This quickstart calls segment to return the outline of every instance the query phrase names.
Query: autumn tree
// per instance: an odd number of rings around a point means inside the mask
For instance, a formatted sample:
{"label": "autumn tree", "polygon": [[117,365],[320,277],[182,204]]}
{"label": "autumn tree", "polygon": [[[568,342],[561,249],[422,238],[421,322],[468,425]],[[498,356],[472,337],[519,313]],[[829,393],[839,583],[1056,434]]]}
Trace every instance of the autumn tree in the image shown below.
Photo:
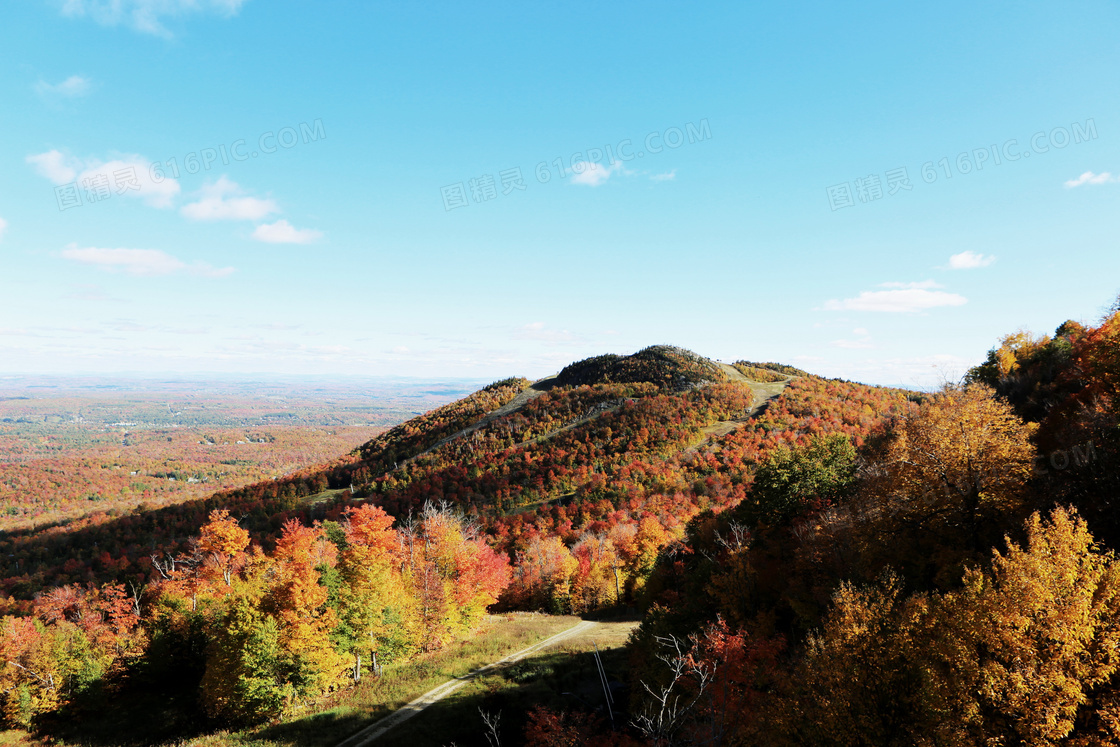
{"label": "autumn tree", "polygon": [[201,682],[202,701],[209,715],[234,723],[248,723],[280,715],[294,696],[294,688],[289,684],[280,639],[280,628],[277,619],[262,610],[260,590],[244,589],[229,598],[229,608],[209,647],[205,673]]}
{"label": "autumn tree", "polygon": [[674,536],[666,530],[658,519],[652,516],[645,516],[629,530],[613,529],[609,535],[622,561],[623,572],[625,577],[624,588],[626,598],[632,600],[640,594],[656,563],[661,550],[673,540]]}
{"label": "autumn tree", "polygon": [[925,612],[924,599],[905,600],[899,578],[889,575],[866,589],[843,583],[834,595],[833,606],[819,631],[807,637],[804,654],[785,683],[781,696],[771,703],[763,717],[773,724],[758,742],[762,744],[832,747],[838,745],[911,745],[916,732],[923,730],[919,672],[908,655],[914,648],[914,618]]}
{"label": "autumn tree", "polygon": [[244,551],[249,542],[249,534],[233,520],[226,509],[215,509],[210,514],[208,523],[201,528],[197,548],[206,556],[207,560],[219,569],[227,587],[231,585],[233,575],[244,562],[245,555]]}
{"label": "autumn tree", "polygon": [[657,637],[656,661],[662,666],[654,669],[654,677],[640,680],[641,692],[638,697],[632,724],[646,737],[650,745],[669,747],[689,745],[721,745],[740,744],[747,734],[754,732],[755,704],[776,673],[776,657],[784,643],[780,640],[752,641],[740,632],[732,631],[723,620],[718,619],[683,641],[675,635]]}
{"label": "autumn tree", "polygon": [[417,650],[416,641],[420,636],[416,606],[406,587],[400,568],[401,538],[392,527],[394,520],[379,507],[366,504],[347,510],[344,532],[345,546],[341,554],[338,569],[341,582],[338,588],[336,605],[339,623],[335,636],[343,641],[342,648],[354,657],[354,680],[360,680],[364,660],[371,671],[378,673],[383,664],[404,658]]}
{"label": "autumn tree", "polygon": [[53,637],[46,625],[36,619],[6,616],[0,624],[0,655],[5,661],[0,673],[0,688],[3,694],[3,713],[8,724],[16,727],[29,728],[36,717],[59,706],[64,697],[65,677],[58,654],[55,650]]}
{"label": "autumn tree", "polygon": [[[963,588],[939,599],[919,641],[927,702],[931,711],[930,730],[918,744],[969,744],[1016,743],[1030,745],[1056,745],[1073,733],[1080,716],[1103,725],[1111,743],[1120,738],[1120,713],[1112,683],[1120,667],[1120,568],[1112,554],[1099,551],[1083,520],[1059,508],[1044,520],[1036,513],[1028,520],[1023,547],[1010,542],[1006,553],[994,552],[990,570],[970,569],[965,575]],[[1101,690],[1110,691],[1111,698],[1100,699]]]}
{"label": "autumn tree", "polygon": [[1006,553],[994,552],[988,568],[972,567],[964,575],[963,588],[940,594],[906,596],[897,576],[865,588],[842,585],[822,629],[808,639],[805,654],[770,711],[776,727],[770,743],[809,745],[936,745],[1017,744],[1038,746],[1109,744],[1120,738],[1120,695],[1117,678],[1120,661],[1114,653],[1120,642],[1120,569],[1113,554],[1100,551],[1080,517],[1058,508],[1046,520],[1035,514],[1027,521],[1024,545],[1009,541]]}
{"label": "autumn tree", "polygon": [[1075,352],[1075,360],[1088,379],[1092,388],[1107,395],[1116,406],[1120,402],[1120,299],[1111,314],[1100,326],[1090,331]]}
{"label": "autumn tree", "polygon": [[567,613],[571,608],[571,588],[572,578],[578,567],[578,563],[560,537],[554,535],[544,536],[536,534],[531,539],[523,551],[519,554],[513,582],[510,587],[508,596],[516,604],[525,608],[545,609],[557,614]]}
{"label": "autumn tree", "polygon": [[572,587],[573,611],[580,612],[618,603],[622,600],[622,578],[620,574],[622,563],[614,546],[604,534],[585,533],[572,549],[572,553],[578,564],[574,575]]}
{"label": "autumn tree", "polygon": [[319,565],[336,563],[336,549],[319,528],[308,527],[295,520],[289,520],[285,525],[273,555],[277,568],[277,576],[268,595],[267,608],[274,612],[279,630],[278,641],[285,670],[295,698],[313,697],[332,689],[339,684],[345,668],[344,660],[331,644],[330,633],[337,623],[335,613],[327,605],[327,591],[320,583]]}
{"label": "autumn tree", "polygon": [[883,477],[876,485],[881,506],[877,508],[914,530],[955,530],[966,548],[974,554],[982,549],[981,532],[983,521],[996,519],[1021,505],[1032,469],[1034,450],[1030,440],[1038,426],[1022,422],[1007,404],[996,398],[990,388],[975,384],[962,388],[948,387],[924,405],[916,415],[902,420],[889,447]]}

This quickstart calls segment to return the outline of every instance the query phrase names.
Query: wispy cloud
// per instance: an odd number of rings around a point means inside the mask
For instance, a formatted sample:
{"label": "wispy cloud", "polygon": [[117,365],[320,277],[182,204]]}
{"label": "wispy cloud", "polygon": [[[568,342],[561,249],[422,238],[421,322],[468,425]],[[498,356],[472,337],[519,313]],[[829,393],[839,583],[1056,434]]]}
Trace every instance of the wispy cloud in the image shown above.
{"label": "wispy cloud", "polygon": [[62,9],[62,15],[76,18],[89,17],[101,25],[110,26],[125,24],[139,32],[170,38],[171,33],[162,23],[163,19],[170,17],[179,17],[194,13],[212,13],[226,17],[234,16],[246,0],[65,0]]}
{"label": "wispy cloud", "polygon": [[930,289],[944,287],[932,279],[916,282],[887,282],[879,284],[879,287],[887,288],[908,289]]}
{"label": "wispy cloud", "polygon": [[185,272],[190,274],[208,277],[226,277],[235,271],[233,267],[215,268],[205,263],[188,264],[177,258],[162,251],[147,249],[107,248],[90,247],[80,248],[75,244],[70,244],[60,253],[64,258],[80,263],[96,266],[111,272],[121,272],[136,276],[161,276]]}
{"label": "wispy cloud", "polygon": [[890,290],[861,292],[857,297],[839,300],[829,300],[824,305],[824,310],[863,311],[893,313],[912,313],[945,306],[959,306],[967,303],[967,299],[957,294],[931,289],[942,287],[933,281],[926,281],[912,283],[884,283],[879,286]]}
{"label": "wispy cloud", "polygon": [[613,165],[605,165],[594,162],[579,161],[573,164],[572,169],[571,183],[595,187],[607,182],[613,175],[626,172],[621,161],[617,162]]}
{"label": "wispy cloud", "polygon": [[106,293],[99,285],[93,284],[76,284],[71,286],[72,291],[62,297],[68,299],[96,302],[113,302],[120,303],[121,299],[115,298]]}
{"label": "wispy cloud", "polygon": [[51,84],[41,79],[35,84],[35,92],[45,100],[50,101],[61,99],[71,99],[87,95],[91,89],[91,78],[79,75],[73,75],[58,84]]}
{"label": "wispy cloud", "polygon": [[1107,172],[1096,174],[1091,171],[1086,171],[1076,178],[1064,182],[1065,188],[1073,188],[1085,185],[1097,185],[1119,181],[1116,177]]}
{"label": "wispy cloud", "polygon": [[38,173],[57,185],[74,181],[77,175],[77,169],[81,167],[81,162],[66,155],[57,150],[53,150],[42,153],[30,155],[25,158],[26,162],[33,165]]}
{"label": "wispy cloud", "polygon": [[322,236],[322,232],[310,229],[297,229],[286,220],[282,219],[270,224],[258,225],[251,236],[256,240],[269,243],[282,243],[305,244],[313,242]]}
{"label": "wispy cloud", "polygon": [[676,173],[676,169],[672,169],[671,171],[658,174],[654,174],[649,177],[651,181],[659,182],[664,181],[675,180]]}
{"label": "wispy cloud", "polygon": [[874,348],[869,332],[864,328],[857,328],[852,330],[857,339],[843,339],[835,340],[830,343],[831,346],[844,349],[869,349]]}
{"label": "wispy cloud", "polygon": [[6,231],[8,226],[8,222],[2,218],[0,218],[0,240],[2,240],[3,236]]}
{"label": "wispy cloud", "polygon": [[40,175],[57,185],[76,182],[79,188],[88,195],[92,191],[103,199],[118,195],[141,199],[151,206],[161,208],[169,208],[180,191],[180,185],[176,179],[166,176],[157,181],[153,180],[149,161],[136,154],[123,154],[104,162],[94,157],[82,159],[65,154],[56,149],[47,152],[26,156],[25,161],[33,166]]}
{"label": "wispy cloud", "polygon": [[561,330],[549,329],[544,322],[533,322],[523,326],[515,331],[514,339],[536,341],[550,343],[566,343],[575,341],[577,338],[567,330]]}
{"label": "wispy cloud", "polygon": [[954,270],[971,269],[986,267],[992,264],[996,261],[996,257],[968,251],[965,251],[960,253],[952,255],[949,260],[949,268]]}
{"label": "wispy cloud", "polygon": [[181,208],[181,214],[189,219],[199,221],[234,220],[259,220],[280,211],[274,200],[242,196],[243,189],[223,175],[215,182],[206,184],[198,191],[201,197],[197,202],[189,203]]}

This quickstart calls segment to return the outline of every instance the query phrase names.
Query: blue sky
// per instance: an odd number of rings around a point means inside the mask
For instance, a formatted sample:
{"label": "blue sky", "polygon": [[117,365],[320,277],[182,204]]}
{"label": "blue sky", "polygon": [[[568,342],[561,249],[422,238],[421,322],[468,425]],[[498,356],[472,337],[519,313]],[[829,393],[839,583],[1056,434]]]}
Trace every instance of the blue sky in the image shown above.
{"label": "blue sky", "polygon": [[821,373],[878,383],[930,386],[978,361],[1000,336],[1022,327],[1048,333],[1068,317],[1093,322],[1120,291],[1116,204],[1120,191],[1120,9],[1113,3],[897,4],[785,4],[527,3],[523,4],[299,3],[276,0],[21,0],[0,8],[0,373],[252,372],[460,377],[542,376],[587,355],[671,342],[719,359],[781,360]]}

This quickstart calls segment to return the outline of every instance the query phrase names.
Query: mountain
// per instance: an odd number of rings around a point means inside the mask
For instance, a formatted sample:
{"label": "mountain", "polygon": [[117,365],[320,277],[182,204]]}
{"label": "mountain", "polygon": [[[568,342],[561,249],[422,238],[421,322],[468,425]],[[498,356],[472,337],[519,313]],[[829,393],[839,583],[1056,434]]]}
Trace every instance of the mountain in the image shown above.
{"label": "mountain", "polygon": [[[728,365],[670,345],[577,361],[543,380],[506,379],[403,423],[335,461],[291,476],[175,506],[8,534],[0,538],[0,567],[8,596],[0,646],[29,672],[36,661],[68,662],[57,676],[80,691],[75,650],[101,667],[93,683],[134,676],[148,688],[162,688],[156,658],[186,674],[182,702],[224,721],[271,719],[345,684],[347,673],[431,651],[477,625],[486,609],[589,613],[638,608],[644,615],[633,640],[629,733],[599,733],[603,744],[845,744],[974,743],[1096,744],[1120,718],[1120,661],[1112,654],[1120,627],[1120,521],[1113,505],[1120,483],[1120,311],[1094,327],[1066,323],[1052,336],[1010,335],[959,385],[936,392],[914,392],[819,377],[785,365],[743,360]],[[67,701],[23,669],[8,669],[8,723],[33,725]],[[594,717],[539,712],[537,732],[582,744]],[[657,710],[679,691],[691,705],[685,710]]]}
{"label": "mountain", "polygon": [[577,362],[537,383],[515,378],[497,382],[463,399],[407,421],[335,461],[285,477],[174,506],[98,516],[0,536],[0,578],[8,595],[27,600],[41,588],[77,582],[155,578],[150,556],[183,552],[212,509],[227,508],[258,539],[267,545],[288,518],[338,520],[343,509],[359,501],[372,501],[398,518],[420,510],[426,502],[448,502],[473,517],[500,548],[515,557],[534,536],[556,534],[571,546],[586,532],[600,532],[619,523],[637,525],[645,515],[657,515],[668,531],[678,531],[696,511],[733,504],[742,498],[749,467],[775,446],[800,443],[817,434],[843,431],[861,443],[911,396],[901,391],[823,379],[775,364],[721,364],[680,348],[656,345],[629,356],[606,355]]}

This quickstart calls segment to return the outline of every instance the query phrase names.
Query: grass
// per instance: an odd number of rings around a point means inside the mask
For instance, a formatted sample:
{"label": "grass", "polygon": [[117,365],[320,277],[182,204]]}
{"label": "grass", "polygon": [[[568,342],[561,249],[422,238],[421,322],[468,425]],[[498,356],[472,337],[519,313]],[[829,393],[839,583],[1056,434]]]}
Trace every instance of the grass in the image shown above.
{"label": "grass", "polygon": [[560,710],[579,709],[601,713],[607,719],[604,694],[593,652],[597,646],[616,700],[614,707],[616,722],[625,723],[625,694],[617,691],[617,686],[627,680],[628,655],[624,646],[636,624],[636,620],[601,621],[593,630],[564,641],[557,646],[476,679],[469,684],[383,736],[377,745],[408,747],[450,745],[461,747],[488,747],[481,711],[499,716],[499,733],[503,744],[520,744],[527,719],[527,712],[537,704]]}
{"label": "grass", "polygon": [[460,676],[571,627],[579,622],[579,617],[527,613],[492,616],[482,629],[467,639],[454,643],[444,650],[401,665],[387,666],[381,679],[367,678],[357,686],[338,693],[317,704],[315,712],[298,714],[282,722],[239,731],[218,732],[204,737],[175,743],[184,747],[286,747],[293,745],[307,745],[311,747],[332,747],[359,730],[447,680]]}

